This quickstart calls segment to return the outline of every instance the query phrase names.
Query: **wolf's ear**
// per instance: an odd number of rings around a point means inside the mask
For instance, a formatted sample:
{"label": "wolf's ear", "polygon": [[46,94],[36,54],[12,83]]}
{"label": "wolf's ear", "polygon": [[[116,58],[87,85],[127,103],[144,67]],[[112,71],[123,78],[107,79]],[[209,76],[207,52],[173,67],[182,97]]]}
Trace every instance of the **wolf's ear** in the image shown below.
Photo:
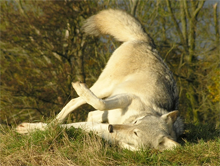
{"label": "wolf's ear", "polygon": [[171,119],[172,124],[173,123],[174,123],[179,115],[179,111],[177,110],[170,112],[161,116],[161,118],[163,118],[168,124]]}

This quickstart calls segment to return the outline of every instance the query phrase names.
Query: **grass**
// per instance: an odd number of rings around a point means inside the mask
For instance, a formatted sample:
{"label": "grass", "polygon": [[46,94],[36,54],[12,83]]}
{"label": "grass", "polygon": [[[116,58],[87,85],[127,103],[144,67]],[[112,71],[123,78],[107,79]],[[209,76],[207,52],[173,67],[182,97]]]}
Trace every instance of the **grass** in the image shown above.
{"label": "grass", "polygon": [[218,165],[220,162],[220,142],[219,131],[210,125],[200,125],[188,124],[186,127],[187,129],[183,137],[179,141],[182,145],[181,147],[171,151],[160,152],[156,150],[152,150],[148,149],[137,152],[133,152],[119,148],[115,145],[111,145],[92,133],[86,133],[82,130],[73,128],[66,130],[55,126],[48,130],[44,131],[37,131],[27,135],[21,135],[17,133],[11,128],[1,126],[0,135],[1,142],[0,143],[0,166],[28,165],[32,166],[41,165],[105,165]]}

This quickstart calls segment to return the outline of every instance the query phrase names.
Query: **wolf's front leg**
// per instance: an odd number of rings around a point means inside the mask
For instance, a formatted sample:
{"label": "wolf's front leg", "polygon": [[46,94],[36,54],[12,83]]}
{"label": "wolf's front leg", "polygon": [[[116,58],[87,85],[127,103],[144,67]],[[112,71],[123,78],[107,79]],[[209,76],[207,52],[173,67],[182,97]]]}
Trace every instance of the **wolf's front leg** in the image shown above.
{"label": "wolf's front leg", "polygon": [[79,96],[85,100],[85,101],[96,109],[102,111],[116,109],[120,108],[122,109],[128,106],[132,101],[135,96],[130,94],[122,93],[124,94],[118,94],[114,96],[110,97],[108,97],[105,99],[101,99],[96,96],[91,90],[87,88],[85,84],[77,82],[76,83],[72,83],[72,85],[75,90]]}
{"label": "wolf's front leg", "polygon": [[103,104],[103,103],[101,99],[99,99],[89,88],[88,89],[84,83],[76,82],[74,83],[72,83],[72,85],[75,90],[79,96],[85,100],[88,104],[92,105],[95,109],[101,110],[103,110],[99,108],[104,106],[102,106]]}
{"label": "wolf's front leg", "polygon": [[16,127],[16,131],[21,134],[24,134],[32,132],[36,130],[40,130],[44,131],[47,125],[48,124],[40,122],[38,123],[23,123],[19,125]]}

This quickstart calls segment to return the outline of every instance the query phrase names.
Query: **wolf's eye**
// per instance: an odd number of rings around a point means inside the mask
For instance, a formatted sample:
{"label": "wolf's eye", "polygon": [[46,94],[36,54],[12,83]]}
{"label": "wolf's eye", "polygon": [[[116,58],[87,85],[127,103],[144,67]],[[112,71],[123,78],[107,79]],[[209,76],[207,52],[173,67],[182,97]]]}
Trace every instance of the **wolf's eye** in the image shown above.
{"label": "wolf's eye", "polygon": [[161,141],[159,144],[160,146],[164,144],[164,141]]}
{"label": "wolf's eye", "polygon": [[135,125],[137,123],[137,119],[134,123]]}
{"label": "wolf's eye", "polygon": [[138,136],[137,132],[134,132],[135,135]]}
{"label": "wolf's eye", "polygon": [[164,145],[165,141],[164,142],[164,137],[163,137],[159,140],[159,144],[158,145],[160,146]]}

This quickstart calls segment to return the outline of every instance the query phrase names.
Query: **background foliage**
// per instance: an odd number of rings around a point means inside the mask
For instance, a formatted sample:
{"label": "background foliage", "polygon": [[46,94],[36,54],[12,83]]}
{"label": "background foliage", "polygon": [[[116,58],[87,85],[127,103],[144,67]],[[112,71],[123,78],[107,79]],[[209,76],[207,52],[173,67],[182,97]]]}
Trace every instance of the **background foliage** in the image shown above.
{"label": "background foliage", "polygon": [[[182,1],[166,0],[162,1],[158,0],[147,1],[129,0],[81,1],[68,0],[50,1],[40,1],[6,0],[0,2],[1,8],[0,40],[1,68],[1,111],[0,116],[1,124],[13,125],[25,121],[41,121],[57,114],[68,101],[76,95],[71,86],[71,82],[78,80],[84,82],[89,86],[93,84],[104,67],[113,50],[121,44],[110,37],[102,36],[101,38],[87,37],[83,34],[80,28],[85,19],[103,9],[108,8],[115,8],[125,10],[136,17],[155,41],[158,50],[165,61],[170,67],[178,83],[180,96],[180,102],[179,109],[182,115],[188,122],[192,121],[198,123],[213,123],[217,128],[220,124],[219,122],[220,106],[220,68],[219,17],[219,5],[213,1]],[[84,121],[88,111],[93,109],[86,105],[70,114],[68,121]]]}

